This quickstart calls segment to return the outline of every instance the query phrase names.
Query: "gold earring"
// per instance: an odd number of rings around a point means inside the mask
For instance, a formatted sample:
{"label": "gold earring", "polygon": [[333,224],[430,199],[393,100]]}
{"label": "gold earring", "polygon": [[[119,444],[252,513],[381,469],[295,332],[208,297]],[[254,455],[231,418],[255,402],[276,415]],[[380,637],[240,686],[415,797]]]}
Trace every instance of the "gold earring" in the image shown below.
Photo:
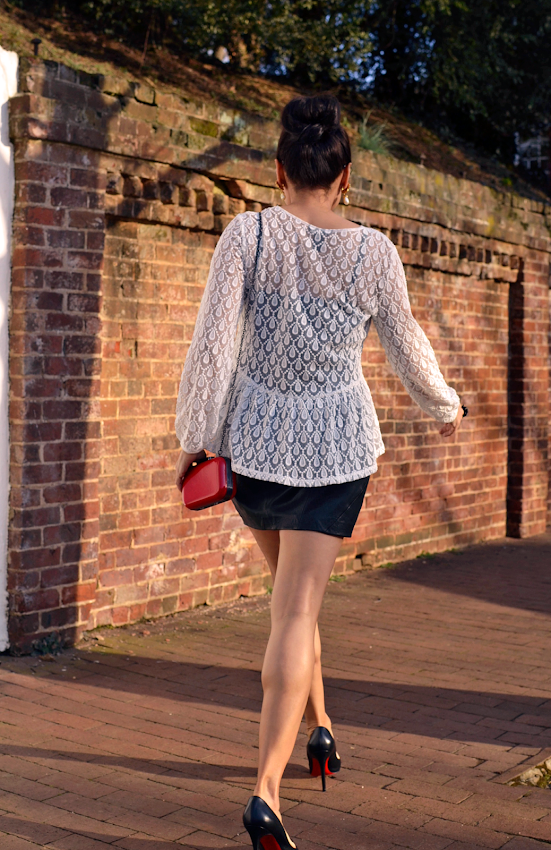
{"label": "gold earring", "polygon": [[281,200],[285,200],[284,186],[279,183],[279,181],[278,180],[276,184],[280,191],[280,198]]}
{"label": "gold earring", "polygon": [[345,205],[349,205],[350,202],[348,194],[350,189],[350,184],[349,184],[345,187],[347,188],[342,189],[342,203]]}

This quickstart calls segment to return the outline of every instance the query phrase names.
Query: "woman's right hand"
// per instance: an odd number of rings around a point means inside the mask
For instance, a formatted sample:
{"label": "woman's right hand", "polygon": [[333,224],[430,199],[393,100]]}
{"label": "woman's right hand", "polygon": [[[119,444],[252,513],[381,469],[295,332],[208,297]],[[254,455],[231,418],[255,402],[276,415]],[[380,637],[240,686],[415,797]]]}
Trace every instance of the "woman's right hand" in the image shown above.
{"label": "woman's right hand", "polygon": [[203,459],[206,455],[204,449],[197,453],[188,453],[182,450],[181,451],[177,462],[176,471],[176,485],[180,491],[182,490],[184,477],[192,463],[198,460]]}
{"label": "woman's right hand", "polygon": [[443,437],[449,437],[456,433],[463,418],[465,414],[460,403],[460,405],[456,417],[454,421],[449,423],[445,423],[439,432]]}

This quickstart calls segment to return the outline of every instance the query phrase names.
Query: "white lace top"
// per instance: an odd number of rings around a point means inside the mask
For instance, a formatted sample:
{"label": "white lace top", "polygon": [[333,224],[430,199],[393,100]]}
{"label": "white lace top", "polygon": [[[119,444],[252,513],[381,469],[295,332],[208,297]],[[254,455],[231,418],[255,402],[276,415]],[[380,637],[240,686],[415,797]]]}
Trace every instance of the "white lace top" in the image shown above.
{"label": "white lace top", "polygon": [[[430,343],[412,315],[403,267],[394,244],[382,233],[369,227],[325,229],[310,225],[278,206],[262,212],[262,233],[256,273],[252,282],[259,231],[258,213],[241,213],[226,227],[216,247],[181,380],[176,413],[176,433],[185,452],[196,452],[205,449],[230,457],[234,471],[250,477],[298,486],[318,486],[349,481],[373,474],[384,448],[375,408],[361,368],[362,346],[373,321],[390,362],[410,395],[424,411],[442,423],[454,421],[459,405],[458,395],[444,381]],[[245,313],[246,317],[241,356],[237,359]]]}

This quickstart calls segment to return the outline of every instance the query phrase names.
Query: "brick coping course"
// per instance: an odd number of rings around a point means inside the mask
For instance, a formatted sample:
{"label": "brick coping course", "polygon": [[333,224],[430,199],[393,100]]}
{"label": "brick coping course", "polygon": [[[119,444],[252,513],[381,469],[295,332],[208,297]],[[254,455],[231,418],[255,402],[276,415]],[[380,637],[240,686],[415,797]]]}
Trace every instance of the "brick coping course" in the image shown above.
{"label": "brick coping course", "polygon": [[[464,850],[482,848],[533,850],[551,843],[551,793],[542,789],[506,786],[507,777],[540,760],[551,742],[551,673],[548,662],[551,633],[551,533],[520,541],[507,539],[403,563],[390,569],[360,573],[330,584],[320,620],[328,701],[344,765],[325,795],[306,771],[304,727],[282,782],[282,806],[286,825],[300,850],[393,850]],[[0,671],[0,847],[4,850],[79,850],[249,847],[240,814],[254,784],[258,717],[261,695],[259,672],[269,624],[269,597],[237,601],[224,607],[195,609],[158,621],[88,633],[78,647],[52,659],[1,657]]]}

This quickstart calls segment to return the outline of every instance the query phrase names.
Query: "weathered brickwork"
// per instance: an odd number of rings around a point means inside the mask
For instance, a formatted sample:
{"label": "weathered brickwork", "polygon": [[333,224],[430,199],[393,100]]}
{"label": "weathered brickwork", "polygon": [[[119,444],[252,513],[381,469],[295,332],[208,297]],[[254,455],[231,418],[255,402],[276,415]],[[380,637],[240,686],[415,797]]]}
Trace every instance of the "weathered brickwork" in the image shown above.
{"label": "weathered brickwork", "polygon": [[10,332],[11,541],[8,576],[13,640],[24,640],[26,636],[72,627],[88,619],[95,594],[98,547],[98,470],[101,429],[95,406],[99,393],[100,347],[98,319],[105,221],[97,154],[75,146],[53,145],[39,139],[22,139],[15,144],[16,191]]}
{"label": "weathered brickwork", "polygon": [[437,274],[418,268],[409,268],[409,284],[412,307],[432,341],[443,371],[450,383],[464,393],[472,413],[453,442],[439,438],[437,424],[417,410],[389,368],[377,338],[369,340],[364,357],[365,372],[369,377],[381,420],[386,452],[368,491],[367,506],[360,516],[349,550],[357,559],[360,547],[362,566],[415,555],[422,549],[431,551],[503,534],[505,519],[504,494],[507,482],[507,288],[493,281],[470,280],[466,289],[465,279],[455,275]]}
{"label": "weathered brickwork", "polygon": [[[16,175],[11,332],[11,527],[9,576],[11,641],[22,650],[56,630],[74,642],[83,630],[101,624],[120,624],[263,591],[268,577],[258,548],[229,503],[197,514],[183,510],[173,481],[178,445],[172,429],[177,388],[213,250],[220,232],[236,213],[277,203],[272,164],[278,124],[214,106],[199,105],[141,85],[82,75],[52,63],[36,63],[22,69],[19,94],[10,102],[11,133],[15,148]],[[438,436],[438,426],[415,407],[388,366],[375,334],[365,346],[364,365],[380,417],[387,450],[371,483],[353,538],[344,543],[336,571],[345,572],[506,534],[523,536],[544,530],[548,516],[549,376],[549,271],[551,212],[544,205],[394,160],[356,152],[349,218],[383,230],[397,245],[407,270],[412,308],[434,345],[446,378],[464,396],[472,411],[456,438],[446,441]]]}
{"label": "weathered brickwork", "polygon": [[228,504],[202,513],[183,512],[174,484],[175,438],[173,432],[175,398],[180,378],[183,352],[191,339],[194,323],[216,237],[179,228],[115,221],[108,231],[104,268],[102,402],[103,440],[100,482],[100,554],[94,623],[124,623],[145,616],[155,616],[206,602],[212,603],[263,590],[265,568],[258,552],[251,554],[251,539]]}

